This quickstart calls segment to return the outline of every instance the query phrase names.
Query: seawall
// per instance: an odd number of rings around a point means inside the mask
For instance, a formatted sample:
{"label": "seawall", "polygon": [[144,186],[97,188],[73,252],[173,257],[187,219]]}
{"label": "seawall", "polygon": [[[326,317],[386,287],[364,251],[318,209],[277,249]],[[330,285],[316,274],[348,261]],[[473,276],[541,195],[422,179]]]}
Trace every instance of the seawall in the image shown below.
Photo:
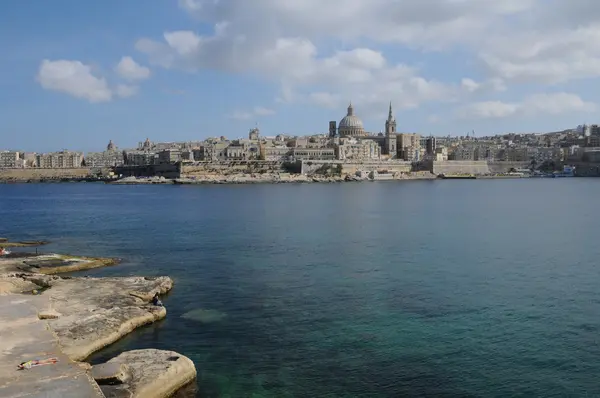
{"label": "seawall", "polygon": [[435,161],[431,163],[431,170],[434,175],[447,174],[465,174],[482,175],[507,173],[512,169],[528,168],[531,163],[527,162],[483,161],[443,161],[439,162]]}
{"label": "seawall", "polygon": [[276,173],[288,171],[290,168],[290,164],[276,161],[262,161],[258,160],[244,161],[238,161],[210,162],[198,162],[186,164],[181,164],[180,178],[191,178],[212,175],[243,174],[264,173]]}
{"label": "seawall", "polygon": [[0,169],[0,181],[28,181],[32,180],[37,181],[49,180],[74,179],[91,177],[93,173],[91,169],[86,167],[82,167],[80,168],[52,169],[38,168],[30,168]]}
{"label": "seawall", "polygon": [[318,160],[304,160],[300,162],[301,164],[300,173],[308,175],[325,173],[328,171],[333,174],[344,175],[355,175],[357,171],[371,172],[375,172],[383,174],[392,173],[407,173],[411,172],[412,168],[411,162],[399,161],[369,161],[357,162]]}

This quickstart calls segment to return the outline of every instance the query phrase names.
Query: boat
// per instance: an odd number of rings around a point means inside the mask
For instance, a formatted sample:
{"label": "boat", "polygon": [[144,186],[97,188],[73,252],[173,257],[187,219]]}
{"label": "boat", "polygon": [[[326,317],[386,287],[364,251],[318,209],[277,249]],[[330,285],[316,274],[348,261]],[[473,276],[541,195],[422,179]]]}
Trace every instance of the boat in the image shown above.
{"label": "boat", "polygon": [[557,172],[553,173],[553,177],[555,178],[574,177],[575,175],[575,168],[570,166],[564,166],[562,172]]}
{"label": "boat", "polygon": [[442,179],[476,179],[476,176],[471,174],[454,174],[456,175],[451,174],[449,175],[445,174],[441,174],[439,177]]}

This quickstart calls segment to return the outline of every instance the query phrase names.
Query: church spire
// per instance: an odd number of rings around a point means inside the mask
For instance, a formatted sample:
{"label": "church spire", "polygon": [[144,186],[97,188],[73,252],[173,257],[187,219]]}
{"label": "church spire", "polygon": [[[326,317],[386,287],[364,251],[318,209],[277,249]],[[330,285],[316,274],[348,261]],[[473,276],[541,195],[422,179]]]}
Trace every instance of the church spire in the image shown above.
{"label": "church spire", "polygon": [[396,121],[393,115],[392,104],[390,100],[388,117],[385,124],[386,128],[386,136],[390,136],[394,134],[396,134]]}

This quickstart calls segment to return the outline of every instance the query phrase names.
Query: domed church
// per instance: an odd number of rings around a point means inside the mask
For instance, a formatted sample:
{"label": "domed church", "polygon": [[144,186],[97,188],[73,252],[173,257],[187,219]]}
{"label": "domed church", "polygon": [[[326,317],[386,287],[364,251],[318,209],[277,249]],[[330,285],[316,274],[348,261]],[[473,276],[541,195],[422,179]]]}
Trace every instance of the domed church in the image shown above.
{"label": "domed church", "polygon": [[338,133],[340,137],[363,137],[368,134],[365,132],[363,124],[360,118],[354,114],[354,109],[351,102],[347,110],[347,115],[339,122],[338,129]]}
{"label": "domed church", "polygon": [[329,126],[329,137],[333,139],[337,137],[342,138],[358,138],[362,140],[371,140],[377,142],[381,148],[382,154],[389,155],[390,159],[397,156],[397,141],[396,120],[393,114],[391,101],[389,107],[388,117],[385,123],[385,134],[381,133],[377,135],[371,135],[365,131],[363,124],[360,118],[354,114],[354,109],[351,102],[348,107],[347,114],[339,123],[337,127],[335,121],[330,121]]}

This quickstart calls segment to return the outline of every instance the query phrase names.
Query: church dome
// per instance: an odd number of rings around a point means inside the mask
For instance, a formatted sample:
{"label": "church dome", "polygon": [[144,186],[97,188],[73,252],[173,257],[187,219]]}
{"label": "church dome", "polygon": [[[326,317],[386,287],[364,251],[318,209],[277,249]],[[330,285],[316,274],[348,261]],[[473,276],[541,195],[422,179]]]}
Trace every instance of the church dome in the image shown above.
{"label": "church dome", "polygon": [[340,137],[349,136],[358,136],[365,135],[363,124],[361,120],[358,116],[354,115],[354,109],[351,103],[348,108],[348,112],[346,116],[340,121],[338,127]]}

